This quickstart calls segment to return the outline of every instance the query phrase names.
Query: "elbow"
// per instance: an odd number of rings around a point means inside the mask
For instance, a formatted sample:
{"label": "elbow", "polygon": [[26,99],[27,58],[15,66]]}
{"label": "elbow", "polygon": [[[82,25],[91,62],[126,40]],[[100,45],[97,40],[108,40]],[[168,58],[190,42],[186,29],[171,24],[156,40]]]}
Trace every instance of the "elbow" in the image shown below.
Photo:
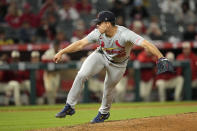
{"label": "elbow", "polygon": [[83,45],[79,45],[77,50],[81,50],[85,47]]}
{"label": "elbow", "polygon": [[78,43],[79,41],[77,48],[77,50],[82,50],[84,46],[83,45],[79,40]]}
{"label": "elbow", "polygon": [[141,46],[144,47],[147,45],[147,41],[145,40],[144,40],[141,42]]}
{"label": "elbow", "polygon": [[81,50],[87,45],[83,40],[79,40],[78,43],[79,41],[78,45],[78,49]]}
{"label": "elbow", "polygon": [[145,40],[142,42],[142,47],[145,49],[150,51],[158,49],[153,45],[153,44]]}
{"label": "elbow", "polygon": [[148,41],[144,40],[141,45],[144,49],[149,49],[150,45],[150,43]]}

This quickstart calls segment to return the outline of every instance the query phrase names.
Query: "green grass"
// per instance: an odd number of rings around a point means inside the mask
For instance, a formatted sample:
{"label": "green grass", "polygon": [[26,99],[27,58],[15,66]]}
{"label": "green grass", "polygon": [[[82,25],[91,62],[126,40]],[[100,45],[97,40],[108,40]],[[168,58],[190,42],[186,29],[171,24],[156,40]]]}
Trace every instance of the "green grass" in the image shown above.
{"label": "green grass", "polygon": [[[76,114],[72,116],[73,117],[68,116],[64,119],[58,119],[54,117],[55,114],[60,111],[63,106],[64,105],[46,106],[33,106],[13,107],[0,107],[0,131],[17,131],[34,129],[54,127],[67,126],[75,125],[84,123],[88,123],[91,119],[97,115],[98,107],[99,109],[100,104],[81,104],[76,106]],[[112,103],[111,116],[109,120],[120,120],[134,118],[139,118],[153,116],[158,116],[170,114],[174,114],[190,112],[197,112],[197,102],[181,102],[179,103],[172,102],[168,103],[127,103],[113,104]],[[178,105],[179,106],[174,106],[174,105]]]}

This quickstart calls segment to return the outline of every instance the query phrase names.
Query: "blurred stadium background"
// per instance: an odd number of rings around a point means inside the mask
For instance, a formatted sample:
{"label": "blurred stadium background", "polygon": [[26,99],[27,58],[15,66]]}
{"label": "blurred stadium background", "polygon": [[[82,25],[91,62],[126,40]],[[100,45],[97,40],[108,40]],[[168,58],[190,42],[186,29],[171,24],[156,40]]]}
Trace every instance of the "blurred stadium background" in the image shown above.
{"label": "blurred stadium background", "polygon": [[[197,2],[193,0],[102,0],[0,0],[0,106],[15,105],[44,104],[50,104],[65,103],[66,98],[75,76],[83,61],[98,45],[92,44],[81,51],[65,55],[61,64],[54,64],[52,60],[54,55],[59,49],[67,46],[71,43],[82,38],[94,29],[95,27],[91,20],[95,18],[97,13],[102,10],[111,10],[117,16],[116,24],[125,26],[155,44],[168,59],[172,60],[176,70],[175,74],[164,74],[157,77],[155,73],[155,58],[149,53],[135,46],[131,53],[131,57],[127,69],[123,78],[116,87],[115,97],[114,102],[151,101],[174,101],[197,100],[197,43],[197,23],[196,19],[197,7]],[[105,71],[103,71],[87,81],[84,87],[80,102],[100,102],[102,97],[102,89]]]}

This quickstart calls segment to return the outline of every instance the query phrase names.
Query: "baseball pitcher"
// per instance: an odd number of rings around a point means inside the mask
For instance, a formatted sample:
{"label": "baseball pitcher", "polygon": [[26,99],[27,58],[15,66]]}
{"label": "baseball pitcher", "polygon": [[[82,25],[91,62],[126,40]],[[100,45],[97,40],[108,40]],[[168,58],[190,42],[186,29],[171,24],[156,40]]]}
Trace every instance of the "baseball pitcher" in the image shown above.
{"label": "baseball pitcher", "polygon": [[114,88],[119,81],[122,77],[125,71],[130,54],[131,48],[132,50],[133,45],[137,45],[145,48],[148,50],[158,58],[158,73],[160,73],[173,70],[172,65],[160,52],[154,45],[145,40],[145,39],[126,28],[115,24],[115,17],[113,13],[109,11],[102,11],[98,14],[98,18],[95,21],[98,27],[95,29],[84,38],[80,40],[73,43],[67,47],[57,53],[54,57],[54,60],[57,64],[61,59],[62,55],[65,53],[69,53],[78,51],[83,49],[88,44],[97,42],[100,45],[84,62],[75,79],[67,98],[66,104],[62,111],[56,114],[56,118],[62,118],[68,115],[73,115],[75,112],[74,106],[76,105],[82,89],[84,83],[89,77],[93,76],[99,72],[104,68],[106,69],[106,75],[104,83],[104,87],[103,94],[102,103],[100,108],[98,114],[91,122],[92,123],[104,122],[104,120],[108,119],[111,113],[109,113],[113,98],[113,92]]}

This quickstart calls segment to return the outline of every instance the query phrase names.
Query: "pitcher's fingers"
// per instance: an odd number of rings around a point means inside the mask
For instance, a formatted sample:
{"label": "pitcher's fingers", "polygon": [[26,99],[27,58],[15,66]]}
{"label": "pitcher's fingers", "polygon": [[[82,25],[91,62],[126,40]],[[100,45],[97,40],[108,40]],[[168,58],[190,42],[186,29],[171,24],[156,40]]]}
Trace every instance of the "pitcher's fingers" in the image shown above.
{"label": "pitcher's fingers", "polygon": [[56,59],[58,58],[54,57],[53,60],[56,64]]}
{"label": "pitcher's fingers", "polygon": [[55,58],[55,63],[58,63],[59,61],[59,59],[57,58]]}

